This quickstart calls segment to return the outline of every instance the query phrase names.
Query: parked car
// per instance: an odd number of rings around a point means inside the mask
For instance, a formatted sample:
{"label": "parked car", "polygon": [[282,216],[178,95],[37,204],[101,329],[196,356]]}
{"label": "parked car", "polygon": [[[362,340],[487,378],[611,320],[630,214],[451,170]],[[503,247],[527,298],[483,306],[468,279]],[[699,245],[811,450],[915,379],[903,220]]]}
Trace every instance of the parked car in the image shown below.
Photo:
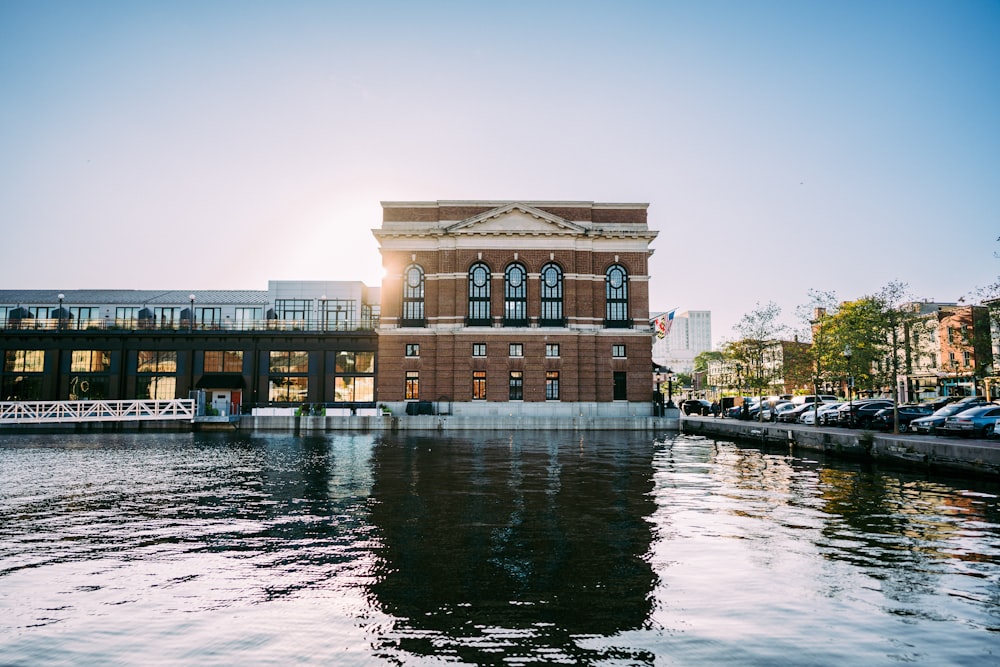
{"label": "parked car", "polygon": [[976,406],[982,405],[985,399],[982,399],[983,402],[977,403],[948,403],[939,408],[929,415],[915,419],[910,423],[910,427],[914,432],[924,434],[931,434],[942,428],[945,422],[946,418],[952,416]]}
{"label": "parked car", "polygon": [[712,414],[711,407],[711,402],[701,399],[689,399],[681,402],[681,410],[686,415],[696,415],[709,416]]}
{"label": "parked car", "polygon": [[955,434],[965,436],[973,435],[981,437],[988,437],[994,434],[997,420],[1000,416],[1000,405],[994,404],[988,404],[971,408],[946,418],[942,430],[947,434]]}
{"label": "parked car", "polygon": [[898,414],[898,430],[901,434],[907,432],[912,421],[920,417],[925,417],[932,414],[932,407],[925,405],[911,404],[897,406],[895,412],[891,406],[880,410],[875,413],[871,420],[871,425],[876,428],[887,430],[893,430],[894,418],[894,412]]}
{"label": "parked car", "polygon": [[881,409],[892,406],[892,401],[884,399],[867,399],[865,400],[850,402],[840,407],[837,413],[837,424],[841,426],[845,426],[857,428],[865,428],[870,424],[871,420],[876,412]]}
{"label": "parked car", "polygon": [[800,415],[808,410],[812,410],[812,403],[801,403],[786,411],[778,415],[778,421],[786,423],[794,423],[798,422]]}
{"label": "parked car", "polygon": [[804,395],[802,396],[793,396],[792,401],[797,404],[818,402],[823,403],[831,403],[836,402],[839,400],[836,396],[830,395]]}
{"label": "parked car", "polygon": [[821,425],[826,425],[833,422],[830,418],[832,414],[832,420],[836,420],[836,412],[843,403],[825,403],[818,405],[815,412],[811,409],[802,413],[799,418],[800,423],[811,425],[815,423],[813,418],[818,418]]}
{"label": "parked car", "polygon": [[789,401],[782,401],[777,403],[771,408],[765,410],[765,420],[773,421],[777,421],[781,414],[798,406]]}

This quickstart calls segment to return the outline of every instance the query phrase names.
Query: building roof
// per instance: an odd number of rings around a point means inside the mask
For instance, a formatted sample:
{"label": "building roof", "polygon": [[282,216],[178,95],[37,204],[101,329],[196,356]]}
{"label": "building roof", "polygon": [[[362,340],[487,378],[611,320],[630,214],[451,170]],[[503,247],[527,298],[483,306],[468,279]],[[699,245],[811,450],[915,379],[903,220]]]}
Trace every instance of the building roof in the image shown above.
{"label": "building roof", "polygon": [[68,305],[78,304],[89,305],[120,304],[153,305],[157,304],[174,305],[187,305],[193,293],[197,305],[265,305],[268,301],[268,292],[264,290],[145,290],[86,289],[78,290],[0,290],[0,304],[58,304],[60,292],[64,295],[63,304]]}

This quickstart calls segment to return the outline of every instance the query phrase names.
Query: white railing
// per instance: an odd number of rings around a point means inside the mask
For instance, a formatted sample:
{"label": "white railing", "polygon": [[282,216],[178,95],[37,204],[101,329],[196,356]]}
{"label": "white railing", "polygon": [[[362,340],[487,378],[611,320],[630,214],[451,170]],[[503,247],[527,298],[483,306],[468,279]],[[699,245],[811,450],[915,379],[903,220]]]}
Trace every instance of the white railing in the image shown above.
{"label": "white railing", "polygon": [[195,415],[195,401],[191,399],[174,399],[170,400],[103,400],[81,401],[14,401],[0,402],[0,424],[23,424],[92,422],[139,421],[164,420],[193,420]]}

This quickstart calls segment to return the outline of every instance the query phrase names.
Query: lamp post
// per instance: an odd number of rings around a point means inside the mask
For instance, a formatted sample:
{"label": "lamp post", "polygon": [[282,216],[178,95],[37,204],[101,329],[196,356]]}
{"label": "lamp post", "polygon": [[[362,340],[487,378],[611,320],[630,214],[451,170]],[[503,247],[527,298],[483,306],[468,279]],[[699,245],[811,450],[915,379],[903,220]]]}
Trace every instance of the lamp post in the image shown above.
{"label": "lamp post", "polygon": [[58,301],[57,318],[57,330],[62,330],[63,310],[63,302],[66,296],[62,293],[57,294]]}
{"label": "lamp post", "polygon": [[676,406],[672,400],[672,384],[675,377],[672,370],[668,370],[667,380],[668,382],[668,400],[665,408],[676,408]]}
{"label": "lamp post", "polygon": [[854,424],[853,403],[852,396],[853,382],[853,378],[851,375],[851,365],[852,351],[850,345],[845,345],[843,355],[846,360],[848,374],[847,381],[847,385],[849,401],[849,425],[853,428]]}
{"label": "lamp post", "polygon": [[323,331],[326,331],[328,328],[328,320],[327,299],[327,295],[325,294],[320,297],[320,301],[321,313],[320,321]]}
{"label": "lamp post", "polygon": [[196,296],[193,293],[189,295],[190,308],[189,313],[189,333],[193,330],[194,316],[194,304]]}

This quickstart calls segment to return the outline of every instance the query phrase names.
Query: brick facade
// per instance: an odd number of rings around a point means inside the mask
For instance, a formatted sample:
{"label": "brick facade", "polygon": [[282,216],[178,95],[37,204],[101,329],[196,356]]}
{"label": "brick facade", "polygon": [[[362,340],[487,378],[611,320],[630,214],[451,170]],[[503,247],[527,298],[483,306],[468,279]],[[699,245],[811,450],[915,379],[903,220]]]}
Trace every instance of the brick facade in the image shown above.
{"label": "brick facade", "polygon": [[[385,272],[379,333],[378,402],[398,405],[405,400],[407,373],[418,375],[420,400],[446,402],[467,413],[488,406],[513,411],[534,404],[534,414],[545,414],[541,406],[558,404],[558,410],[591,408],[594,404],[615,403],[632,415],[651,409],[651,332],[648,322],[648,258],[655,233],[647,229],[645,204],[596,204],[585,202],[383,202],[383,226],[373,231],[380,244]],[[505,269],[513,263],[522,265],[526,273],[525,319],[514,326],[505,317]],[[404,273],[410,265],[419,265],[424,274],[422,327],[402,321]],[[562,271],[562,319],[558,327],[542,319],[542,269],[552,263]],[[489,321],[469,322],[470,268],[479,262],[490,268]],[[607,270],[615,264],[626,269],[628,294],[626,316],[606,323]],[[486,400],[473,400],[473,374],[485,371]],[[521,373],[521,399],[510,401],[510,372]],[[546,397],[547,373],[558,372],[558,400]],[[625,356],[612,358],[612,346],[624,346]],[[473,355],[475,344],[485,344],[486,356]],[[558,345],[558,356],[546,356],[546,345]],[[522,355],[510,355],[510,344],[521,345]],[[407,346],[419,346],[419,355],[407,356]],[[615,396],[615,372],[619,374],[619,400]]]}

